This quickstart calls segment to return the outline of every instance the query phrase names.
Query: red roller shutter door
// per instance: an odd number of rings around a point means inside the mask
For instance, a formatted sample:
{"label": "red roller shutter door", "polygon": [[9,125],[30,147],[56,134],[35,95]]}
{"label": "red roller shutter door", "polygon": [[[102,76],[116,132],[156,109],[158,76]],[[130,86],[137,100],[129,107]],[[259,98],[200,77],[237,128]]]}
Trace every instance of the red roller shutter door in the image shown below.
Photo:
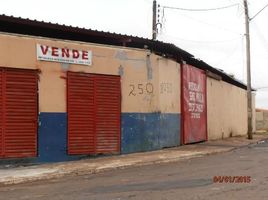
{"label": "red roller shutter door", "polygon": [[95,115],[96,123],[95,128],[96,126],[96,153],[115,153],[120,151],[120,112],[121,114],[120,105],[120,93],[121,89],[120,84],[120,76],[103,76],[99,75],[95,77],[95,104],[96,110]]}
{"label": "red roller shutter door", "polygon": [[120,98],[120,77],[118,76],[101,75],[81,73],[68,72],[68,87],[67,95],[68,101],[67,105],[68,115],[68,154],[81,154],[118,153],[120,150],[120,112],[121,114],[120,105],[121,107]]}
{"label": "red roller shutter door", "polygon": [[68,154],[89,154],[94,153],[95,130],[94,123],[94,81],[93,77],[89,74],[85,74],[75,73],[68,72],[68,90],[67,92],[68,106],[67,110],[68,114]]}
{"label": "red roller shutter door", "polygon": [[38,108],[38,76],[36,71],[31,70],[9,69],[1,69],[1,112],[1,142],[2,152],[1,157],[8,157],[6,158],[15,157],[33,157],[37,155],[37,130]]}
{"label": "red roller shutter door", "polygon": [[3,68],[2,70],[0,67],[0,157],[3,157],[4,155],[4,123],[3,121],[4,117],[4,93],[3,93],[5,89],[4,78]]}

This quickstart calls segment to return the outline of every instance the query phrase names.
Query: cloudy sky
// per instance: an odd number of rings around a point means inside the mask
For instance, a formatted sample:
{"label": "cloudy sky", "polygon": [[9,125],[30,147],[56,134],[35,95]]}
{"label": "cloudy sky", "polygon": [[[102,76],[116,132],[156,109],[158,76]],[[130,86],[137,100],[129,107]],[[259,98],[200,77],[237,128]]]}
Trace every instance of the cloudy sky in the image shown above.
{"label": "cloudy sky", "polygon": [[[246,64],[245,49],[243,0],[158,0],[157,3],[160,4],[159,21],[162,25],[162,29],[159,32],[157,39],[175,44],[179,47],[187,51],[216,68],[222,69],[228,73],[233,75],[241,81],[246,82]],[[77,0],[73,1],[59,0],[47,0],[42,2],[34,0],[7,0],[1,2],[0,13],[3,14],[39,20],[106,31],[151,38],[152,16],[152,0]],[[253,87],[258,88],[256,100],[257,107],[268,108],[268,28],[267,24],[268,14],[268,7],[250,22],[251,40],[251,51],[252,83]],[[266,5],[268,4],[268,0],[248,0],[250,16],[253,16]],[[236,4],[237,5],[226,9],[211,11],[186,11],[175,9],[169,9],[164,7],[171,7],[193,9],[207,9],[227,6]]]}

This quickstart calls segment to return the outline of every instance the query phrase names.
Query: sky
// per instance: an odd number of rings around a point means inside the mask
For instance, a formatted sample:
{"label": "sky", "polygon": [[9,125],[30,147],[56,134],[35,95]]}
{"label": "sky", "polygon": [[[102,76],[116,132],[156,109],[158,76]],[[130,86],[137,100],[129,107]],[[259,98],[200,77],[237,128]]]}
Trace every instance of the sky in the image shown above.
{"label": "sky", "polygon": [[[159,21],[162,25],[157,36],[157,40],[172,43],[185,50],[216,68],[223,69],[226,73],[234,75],[238,79],[246,84],[246,75],[245,32],[243,0],[158,0],[159,8]],[[1,2],[0,10],[0,14],[12,15],[18,17],[40,20],[48,22],[63,24],[93,29],[137,36],[147,38],[152,38],[152,4],[153,0],[77,0],[73,1],[63,0],[47,0],[42,2],[34,0],[7,0]],[[268,38],[268,28],[267,24],[268,12],[268,6],[250,22],[251,48],[251,62],[252,86],[257,89],[256,96],[256,107],[268,109]],[[268,4],[268,0],[248,0],[250,17],[254,16],[261,9]],[[210,11],[187,11],[175,9],[169,9],[164,7],[172,7],[192,9],[205,9],[222,7],[237,4],[238,5],[225,9]]]}

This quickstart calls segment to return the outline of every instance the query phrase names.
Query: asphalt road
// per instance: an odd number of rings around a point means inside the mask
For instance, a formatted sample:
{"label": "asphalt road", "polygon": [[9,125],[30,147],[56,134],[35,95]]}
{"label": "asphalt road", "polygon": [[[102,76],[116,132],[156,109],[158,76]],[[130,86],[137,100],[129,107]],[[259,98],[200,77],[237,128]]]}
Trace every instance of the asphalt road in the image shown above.
{"label": "asphalt road", "polygon": [[[67,200],[95,199],[100,200],[125,200],[123,199],[140,200],[164,200],[191,199],[195,200],[204,199],[222,200],[243,199],[250,199],[254,200],[263,199],[268,199],[268,143],[266,142],[235,150],[231,152],[216,154],[198,158],[191,159],[174,163],[160,164],[140,167],[136,167],[120,170],[111,171],[93,175],[73,176],[65,177],[60,179],[23,184],[0,187],[0,200],[23,200],[27,199],[48,200],[62,199]],[[215,183],[214,180],[221,181],[223,183]],[[223,180],[220,176],[226,176]]]}

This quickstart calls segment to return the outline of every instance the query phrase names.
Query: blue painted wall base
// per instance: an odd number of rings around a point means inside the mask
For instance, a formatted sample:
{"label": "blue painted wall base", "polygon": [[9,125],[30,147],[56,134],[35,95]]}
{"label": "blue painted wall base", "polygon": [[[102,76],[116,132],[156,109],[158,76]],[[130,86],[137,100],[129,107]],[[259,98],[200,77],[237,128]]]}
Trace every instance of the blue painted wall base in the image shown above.
{"label": "blue painted wall base", "polygon": [[38,142],[38,160],[41,162],[50,162],[63,161],[68,159],[66,152],[67,152],[66,146],[67,142],[67,114],[65,113],[40,113],[39,118]]}
{"label": "blue painted wall base", "polygon": [[[180,143],[180,114],[147,113],[121,113],[121,153],[125,154],[129,153],[156,150],[161,148],[178,146]],[[38,157],[34,158],[14,159],[0,159],[0,165],[9,163],[13,164],[20,163],[24,164],[28,163],[61,162],[59,161],[77,160],[85,157],[89,157],[88,155],[74,156],[69,156],[67,153],[67,113],[46,113],[42,112],[39,116],[38,143]]]}
{"label": "blue painted wall base", "polygon": [[121,153],[129,153],[147,151],[155,150],[160,149],[166,147],[172,147],[180,145],[180,114],[154,113],[122,113],[121,118],[121,149]]}
{"label": "blue painted wall base", "polygon": [[40,124],[39,123],[38,138],[38,155],[37,162],[58,162],[62,161],[75,160],[79,159],[85,156],[69,156],[67,153],[67,113],[46,113],[42,112],[39,116],[39,120]]}

